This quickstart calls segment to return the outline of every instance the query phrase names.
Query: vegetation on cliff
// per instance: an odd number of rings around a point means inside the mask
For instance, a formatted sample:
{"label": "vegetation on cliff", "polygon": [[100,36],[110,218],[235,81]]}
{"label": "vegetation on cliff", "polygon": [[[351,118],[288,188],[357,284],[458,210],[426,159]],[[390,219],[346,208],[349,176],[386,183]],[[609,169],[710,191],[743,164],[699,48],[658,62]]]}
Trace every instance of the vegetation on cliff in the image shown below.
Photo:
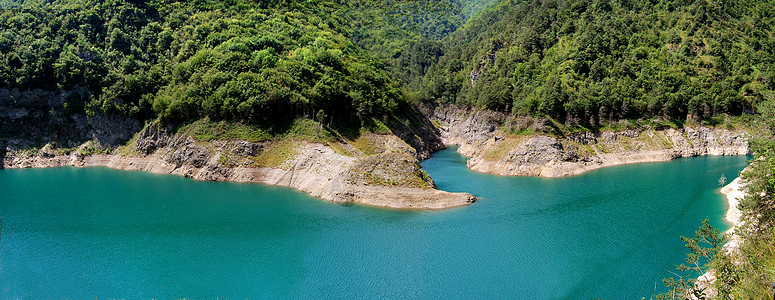
{"label": "vegetation on cliff", "polygon": [[775,71],[772,67],[775,53],[771,29],[775,20],[771,1],[653,1],[649,2],[593,0],[581,1],[539,1],[505,0],[473,17],[460,29],[444,41],[443,54],[430,69],[417,93],[420,98],[533,116],[548,117],[566,124],[594,127],[613,120],[654,117],[682,120],[690,119],[711,122],[719,115],[753,113],[758,103],[773,97]]}
{"label": "vegetation on cliff", "polygon": [[434,0],[432,1],[407,1],[403,2],[373,1],[362,1],[363,4],[357,12],[353,14],[354,29],[352,37],[354,43],[363,48],[377,59],[383,67],[405,86],[419,86],[422,79],[432,64],[436,62],[442,53],[442,39],[457,30],[465,21],[462,4],[456,0]]}
{"label": "vegetation on cliff", "polygon": [[325,111],[329,122],[353,122],[392,113],[404,102],[399,85],[370,55],[352,43],[352,11],[359,11],[359,4],[346,1],[326,0],[286,3],[239,1],[200,1],[186,2],[164,1],[137,2],[118,0],[102,1],[59,1],[27,4],[24,8],[5,9],[0,16],[0,88],[59,90],[83,90],[68,98],[66,109],[72,112],[119,114],[144,119],[157,116],[166,121],[185,122],[207,116],[214,120],[231,120],[266,126],[305,116],[311,118],[320,110]]}
{"label": "vegetation on cliff", "polygon": [[775,172],[775,101],[770,100],[759,105],[757,110],[761,116],[758,120],[756,136],[752,141],[752,146],[755,156],[747,171],[741,175],[745,185],[744,190],[746,195],[741,201],[739,207],[742,213],[743,226],[738,232],[745,242],[740,246],[739,253],[724,253],[713,260],[712,265],[720,280],[714,281],[714,287],[718,292],[720,298],[748,299],[759,298],[773,293],[772,284],[775,280],[775,223],[775,201],[772,197],[775,193],[775,180],[773,176]]}
{"label": "vegetation on cliff", "polygon": [[[683,299],[693,295],[700,299],[710,298],[717,299],[754,299],[769,298],[773,294],[772,283],[775,279],[775,201],[773,197],[775,191],[775,128],[775,102],[766,100],[756,108],[760,115],[757,120],[755,136],[751,141],[751,147],[756,156],[742,175],[745,195],[738,207],[742,213],[742,224],[736,230],[735,234],[740,236],[743,241],[737,250],[729,251],[723,245],[725,240],[718,231],[711,228],[705,222],[698,232],[695,238],[682,238],[691,252],[687,255],[687,264],[678,267],[685,277],[677,280],[671,277],[664,282],[672,290],[662,294],[657,299]],[[698,285],[695,277],[710,270],[716,279],[708,286]]]}
{"label": "vegetation on cliff", "polygon": [[[257,158],[260,166],[279,166],[294,149],[293,137],[325,143],[344,155],[380,155],[362,161],[352,183],[393,186],[403,181],[414,187],[431,188],[431,181],[404,153],[374,152],[374,145],[358,135],[363,130],[385,133],[417,120],[396,115],[418,101],[451,103],[543,119],[556,128],[601,128],[622,120],[654,118],[715,124],[721,116],[754,114],[762,124],[752,147],[757,156],[745,176],[748,197],[740,204],[748,223],[741,231],[746,240],[735,258],[719,250],[715,231],[703,227],[701,236],[712,236],[710,250],[700,247],[699,239],[685,239],[695,253],[708,258],[722,280],[714,282],[720,296],[748,298],[770,291],[766,284],[775,278],[775,250],[771,247],[775,232],[774,174],[775,166],[775,44],[772,29],[775,24],[775,7],[772,1],[756,0],[731,1],[529,0],[348,1],[342,0],[280,1],[216,0],[179,1],[83,0],[26,1],[0,0],[0,90],[67,92],[66,103],[16,103],[14,99],[3,99],[7,105],[32,105],[52,113],[117,115],[180,125],[178,131],[199,140],[238,139],[255,142],[276,138],[277,155]],[[409,173],[410,180],[374,167],[383,160]],[[693,282],[671,282],[682,297]],[[15,130],[0,130],[0,138],[18,137]],[[77,151],[84,155],[102,150],[87,145]],[[504,156],[506,149],[496,149],[492,157]],[[227,155],[221,164],[234,164]]]}
{"label": "vegetation on cliff", "polygon": [[392,114],[410,100],[441,101],[551,119],[558,124],[595,128],[616,120],[654,117],[715,123],[721,115],[755,113],[757,104],[773,97],[774,82],[772,31],[772,3],[757,0],[730,3],[691,1],[649,3],[595,0],[582,1],[454,0],[399,2],[322,0],[299,2],[207,1],[180,2],[164,0],[141,2],[121,0],[62,1],[3,1],[6,8],[0,16],[0,87],[8,88],[80,91],[69,96],[64,109],[69,112],[116,113],[142,119],[160,117],[164,121],[186,123],[203,117],[269,127],[301,117],[312,119],[322,111],[327,123],[355,123]]}

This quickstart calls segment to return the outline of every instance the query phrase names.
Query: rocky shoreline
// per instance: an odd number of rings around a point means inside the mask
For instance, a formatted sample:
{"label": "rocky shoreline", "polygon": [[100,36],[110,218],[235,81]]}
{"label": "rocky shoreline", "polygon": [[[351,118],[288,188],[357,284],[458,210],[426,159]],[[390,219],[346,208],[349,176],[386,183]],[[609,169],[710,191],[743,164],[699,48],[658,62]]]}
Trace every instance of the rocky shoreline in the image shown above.
{"label": "rocky shoreline", "polygon": [[[728,209],[726,213],[725,220],[733,226],[730,229],[726,231],[727,234],[733,236],[733,237],[727,245],[736,249],[739,247],[739,237],[735,233],[737,229],[741,224],[742,213],[738,207],[739,203],[746,194],[743,190],[744,186],[742,182],[742,178],[739,176],[728,184],[720,189],[720,193],[724,195],[727,199],[728,205]],[[741,173],[745,172],[745,168]]]}
{"label": "rocky shoreline", "polygon": [[[215,141],[211,143],[203,143],[184,135],[170,135],[149,126],[144,129],[131,147],[130,154],[121,154],[118,149],[109,154],[83,155],[77,151],[67,154],[59,154],[53,149],[44,147],[32,155],[18,151],[7,152],[2,162],[2,168],[38,168],[68,166],[83,167],[103,166],[123,170],[138,170],[161,174],[174,174],[200,180],[246,182],[292,187],[323,199],[340,203],[350,202],[381,207],[404,209],[442,209],[467,205],[476,201],[475,197],[466,193],[452,193],[438,190],[428,176],[427,181],[402,178],[407,175],[395,173],[412,171],[421,175],[414,150],[395,136],[374,136],[377,141],[384,143],[379,166],[369,169],[369,174],[363,174],[364,164],[369,156],[349,156],[338,153],[328,146],[319,143],[299,142],[294,145],[294,154],[287,160],[275,166],[258,166],[252,161],[264,151],[272,151],[269,143],[251,143],[244,141]],[[401,184],[401,180],[415,183],[413,185]]]}
{"label": "rocky shoreline", "polygon": [[[68,94],[0,90],[0,127],[6,135],[0,135],[0,168],[19,168],[70,166],[104,166],[118,169],[147,171],[164,174],[175,174],[202,180],[253,182],[292,187],[324,199],[336,202],[354,202],[390,208],[439,209],[471,204],[477,199],[469,194],[438,191],[429,176],[421,171],[418,161],[449,144],[460,144],[459,152],[469,157],[468,167],[475,171],[511,176],[533,176],[554,177],[576,175],[593,169],[631,163],[665,161],[680,157],[703,155],[749,155],[746,133],[705,127],[678,129],[576,133],[560,138],[543,135],[508,135],[501,127],[509,117],[495,112],[459,108],[447,105],[408,113],[408,120],[390,122],[391,134],[365,134],[366,149],[359,149],[347,141],[325,144],[291,140],[285,148],[276,146],[278,141],[253,143],[237,140],[198,141],[186,134],[175,133],[174,129],[142,126],[135,120],[99,115],[88,117],[81,115],[51,114],[38,108],[40,103],[62,106]],[[136,134],[124,151],[113,150]],[[281,157],[260,158],[290,151],[294,153]],[[64,152],[50,145],[71,149]],[[87,146],[98,152],[82,151]],[[533,124],[527,127],[544,126]]]}
{"label": "rocky shoreline", "polygon": [[470,169],[475,171],[508,176],[527,176],[558,177],[578,175],[594,169],[625,164],[667,161],[681,157],[689,157],[705,155],[750,155],[746,131],[703,127],[695,127],[636,130],[632,129],[615,132],[609,131],[573,133],[560,138],[538,134],[509,135],[501,127],[507,116],[492,112],[446,106],[439,106],[428,112],[430,118],[440,125],[442,141],[447,144],[460,145],[458,152],[470,158],[467,164]]}
{"label": "rocky shoreline", "polygon": [[[418,159],[429,158],[431,152],[444,148],[438,133],[429,120],[416,111],[408,111],[404,116],[408,120],[388,119],[391,132],[383,135],[366,133],[357,143],[342,141],[327,144],[289,140],[250,142],[235,139],[200,141],[185,133],[179,133],[171,125],[164,128],[154,125],[144,126],[135,119],[98,113],[92,116],[81,113],[69,113],[65,107],[69,98],[86,96],[84,89],[59,91],[0,89],[0,168],[33,168],[68,166],[84,167],[101,166],[124,170],[139,170],[162,174],[174,174],[200,180],[250,182],[292,187],[323,199],[341,203],[353,202],[382,207],[417,209],[440,209],[468,205],[477,199],[468,193],[450,193],[437,190],[432,179],[420,170]],[[365,146],[367,151],[351,145]]]}
{"label": "rocky shoreline", "polygon": [[[725,216],[725,220],[732,225],[725,233],[729,241],[722,248],[729,254],[733,254],[738,251],[743,241],[742,237],[735,232],[742,224],[741,218],[742,214],[738,206],[744,196],[745,198],[744,185],[740,176],[739,176],[731,182],[720,189],[720,193],[727,198],[728,208]],[[712,288],[712,284],[716,279],[715,270],[710,270],[697,278],[696,286],[699,290],[703,290],[706,297],[713,297],[717,296],[717,292]],[[741,173],[745,172],[745,168]]]}

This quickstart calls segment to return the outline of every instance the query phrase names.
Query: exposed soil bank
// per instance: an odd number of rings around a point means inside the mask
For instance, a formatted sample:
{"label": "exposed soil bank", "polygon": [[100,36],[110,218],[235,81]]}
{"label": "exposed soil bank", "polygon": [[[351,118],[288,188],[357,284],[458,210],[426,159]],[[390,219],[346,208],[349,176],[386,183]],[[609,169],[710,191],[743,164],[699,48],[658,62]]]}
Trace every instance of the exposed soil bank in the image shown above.
{"label": "exposed soil bank", "polygon": [[419,112],[410,110],[399,117],[385,119],[392,131],[385,135],[366,134],[355,143],[362,149],[352,146],[349,141],[326,144],[282,140],[253,143],[237,140],[202,142],[184,134],[175,134],[173,128],[143,127],[140,122],[131,118],[98,114],[90,117],[66,108],[69,97],[86,97],[86,90],[53,91],[9,89],[0,89],[0,168],[18,168],[76,166],[80,167],[103,166],[126,170],[140,170],[163,174],[175,174],[201,180],[253,182],[292,187],[324,199],[337,202],[354,202],[383,207],[421,209],[440,209],[471,204],[477,199],[467,193],[450,193],[437,190],[431,178],[420,170],[418,159],[429,158],[431,152],[444,148],[437,129]]}
{"label": "exposed soil bank", "polygon": [[608,131],[575,133],[559,138],[543,135],[506,135],[499,126],[506,117],[497,113],[468,109],[462,109],[451,106],[439,106],[427,112],[432,120],[441,125],[442,140],[447,144],[456,144],[462,146],[457,150],[462,154],[471,158],[468,162],[468,167],[475,171],[502,175],[556,177],[577,175],[587,171],[610,166],[635,163],[667,161],[680,157],[690,157],[704,155],[750,155],[746,132],[702,127],[677,129]]}
{"label": "exposed soil bank", "polygon": [[[382,207],[409,209],[441,209],[466,205],[475,202],[476,198],[466,193],[450,193],[437,190],[432,180],[420,171],[416,151],[394,135],[374,135],[370,138],[378,145],[376,154],[350,156],[338,153],[330,147],[318,143],[298,142],[286,143],[280,150],[273,142],[253,143],[242,141],[225,141],[199,142],[188,136],[168,134],[150,125],[141,131],[137,139],[128,149],[116,150],[108,154],[83,155],[77,150],[67,154],[62,154],[48,146],[33,153],[8,149],[2,162],[3,168],[32,168],[70,166],[82,167],[101,166],[125,170],[139,170],[162,174],[175,174],[200,180],[250,182],[292,187],[324,199],[336,202],[353,202]],[[267,158],[279,156],[278,151],[290,152],[283,159],[267,162]]]}

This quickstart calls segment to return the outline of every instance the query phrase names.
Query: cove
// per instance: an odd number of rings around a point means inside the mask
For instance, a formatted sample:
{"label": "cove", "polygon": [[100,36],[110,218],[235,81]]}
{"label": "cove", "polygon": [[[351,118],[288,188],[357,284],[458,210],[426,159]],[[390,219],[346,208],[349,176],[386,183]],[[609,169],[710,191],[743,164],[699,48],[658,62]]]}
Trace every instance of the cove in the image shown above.
{"label": "cove", "polygon": [[434,158],[421,162],[442,190],[470,192],[482,199],[471,206],[439,211],[405,211],[329,203],[291,189],[252,184],[202,182],[176,176],[112,170],[105,168],[69,168],[0,170],[0,213],[4,226],[0,256],[0,298],[368,298],[629,298],[650,297],[661,290],[661,279],[683,260],[685,250],[679,236],[693,234],[705,216],[722,231],[728,227],[722,220],[727,204],[718,191],[718,178],[723,174],[731,181],[746,164],[746,157],[696,157],[667,162],[619,166],[595,170],[579,176],[556,179],[504,177],[472,172],[465,167],[465,159],[451,149],[434,153]]}

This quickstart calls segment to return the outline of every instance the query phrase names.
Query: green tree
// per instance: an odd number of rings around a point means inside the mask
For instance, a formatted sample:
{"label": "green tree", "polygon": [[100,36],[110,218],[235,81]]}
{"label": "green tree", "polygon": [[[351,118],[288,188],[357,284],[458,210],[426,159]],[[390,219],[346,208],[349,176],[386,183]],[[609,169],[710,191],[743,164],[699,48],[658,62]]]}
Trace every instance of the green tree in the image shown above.
{"label": "green tree", "polygon": [[321,109],[316,113],[315,118],[318,121],[319,125],[319,131],[322,131],[322,128],[325,121],[327,117],[328,117],[324,111],[324,110]]}
{"label": "green tree", "polygon": [[676,266],[676,269],[683,274],[674,274],[679,277],[677,281],[674,277],[663,279],[664,285],[670,289],[670,291],[658,295],[657,299],[683,299],[691,297],[698,299],[705,299],[705,288],[697,284],[697,277],[711,270],[713,264],[714,258],[720,261],[718,257],[726,255],[723,249],[726,239],[720,234],[719,230],[714,228],[709,224],[709,220],[706,218],[700,227],[695,233],[695,238],[681,237],[689,251],[685,259],[687,263]]}

